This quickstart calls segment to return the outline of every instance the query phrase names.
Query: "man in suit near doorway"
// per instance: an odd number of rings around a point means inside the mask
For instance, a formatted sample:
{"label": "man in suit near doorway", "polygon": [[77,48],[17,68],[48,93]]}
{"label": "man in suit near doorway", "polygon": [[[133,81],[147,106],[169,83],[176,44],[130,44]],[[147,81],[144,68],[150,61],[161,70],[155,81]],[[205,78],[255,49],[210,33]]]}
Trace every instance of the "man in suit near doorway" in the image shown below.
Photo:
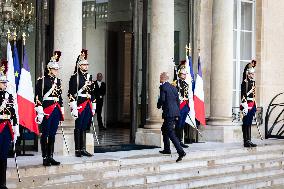
{"label": "man in suit near doorway", "polygon": [[106,130],[106,127],[104,127],[102,119],[102,109],[103,105],[104,97],[106,93],[106,86],[105,82],[102,81],[103,77],[102,73],[98,73],[97,76],[97,80],[95,82],[95,95],[97,99],[96,100],[97,105],[96,106],[96,110],[98,125],[100,130]]}
{"label": "man in suit near doorway", "polygon": [[157,107],[158,109],[162,108],[163,112],[162,117],[164,120],[163,124],[161,129],[162,131],[164,146],[164,150],[159,153],[166,154],[171,154],[170,145],[170,140],[171,140],[175,147],[179,155],[177,160],[175,161],[178,162],[182,160],[182,159],[186,154],[180,144],[179,139],[175,136],[174,126],[177,122],[180,116],[179,104],[180,104],[178,92],[175,86],[172,85],[168,82],[169,78],[168,74],[166,72],[162,72],[160,76],[160,96],[158,100]]}

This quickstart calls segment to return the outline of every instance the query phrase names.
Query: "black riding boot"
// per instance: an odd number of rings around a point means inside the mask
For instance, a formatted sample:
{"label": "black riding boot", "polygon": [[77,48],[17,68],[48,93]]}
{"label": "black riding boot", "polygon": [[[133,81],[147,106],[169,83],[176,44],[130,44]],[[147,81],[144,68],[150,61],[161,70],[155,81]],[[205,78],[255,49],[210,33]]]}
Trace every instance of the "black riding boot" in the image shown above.
{"label": "black riding boot", "polygon": [[43,166],[51,166],[51,163],[49,161],[47,149],[47,144],[48,146],[47,142],[47,138],[45,138],[41,137],[40,142],[41,140],[41,146],[43,161]]}
{"label": "black riding boot", "polygon": [[242,125],[243,139],[244,143],[244,147],[251,147],[248,141],[248,133],[247,126],[246,125]]}
{"label": "black riding boot", "polygon": [[7,163],[7,159],[0,159],[0,189],[7,189],[6,184],[6,177]]}
{"label": "black riding boot", "polygon": [[60,165],[60,162],[54,160],[53,157],[54,150],[55,136],[53,137],[49,137],[48,146],[48,158],[51,165],[56,165],[56,166]]}
{"label": "black riding boot", "polygon": [[80,146],[81,154],[84,156],[90,157],[93,156],[93,155],[86,151],[86,131],[80,131]]}
{"label": "black riding boot", "polygon": [[256,147],[257,145],[251,142],[251,126],[252,125],[248,126],[248,141],[251,147]]}
{"label": "black riding boot", "polygon": [[75,148],[75,156],[78,157],[82,157],[82,155],[80,149],[80,130],[78,129],[74,129],[74,134]]}

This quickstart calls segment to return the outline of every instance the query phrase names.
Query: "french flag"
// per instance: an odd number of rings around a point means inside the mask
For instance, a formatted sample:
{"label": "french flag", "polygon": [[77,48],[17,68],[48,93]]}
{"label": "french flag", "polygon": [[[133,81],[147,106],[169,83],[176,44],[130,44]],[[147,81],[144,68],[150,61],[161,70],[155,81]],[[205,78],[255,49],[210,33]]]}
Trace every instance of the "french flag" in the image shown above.
{"label": "french flag", "polygon": [[191,56],[186,56],[186,62],[185,66],[188,71],[186,78],[186,82],[187,82],[189,88],[188,91],[188,98],[190,110],[188,116],[186,118],[185,122],[192,126],[196,127],[196,123],[195,119],[196,119],[195,113],[194,102],[193,89],[192,89],[194,81],[194,75],[192,63],[192,59]]}
{"label": "french flag", "polygon": [[35,121],[36,115],[34,100],[34,94],[33,90],[31,77],[30,70],[27,57],[25,46],[24,45],[23,58],[23,66],[21,70],[21,75],[18,88],[17,97],[18,105],[19,121],[20,125],[21,125],[31,131],[38,135],[39,135],[39,132],[38,125]]}
{"label": "french flag", "polygon": [[[8,40],[7,49],[7,55],[8,63],[7,80],[8,80],[7,91],[9,93],[13,96],[14,105],[15,113],[18,121],[18,118],[19,120],[18,113],[17,95],[16,88],[15,75],[13,59],[11,47],[10,43]],[[17,126],[13,123],[14,128],[15,126],[19,129],[19,125],[17,125]],[[13,137],[19,137],[17,136],[13,135],[15,136]],[[15,135],[15,132],[14,133]]]}
{"label": "french flag", "polygon": [[198,73],[196,77],[194,95],[194,100],[195,116],[198,121],[203,125],[205,126],[206,125],[205,116],[205,112],[204,95],[203,85],[202,72],[200,58],[199,56],[198,61]]}

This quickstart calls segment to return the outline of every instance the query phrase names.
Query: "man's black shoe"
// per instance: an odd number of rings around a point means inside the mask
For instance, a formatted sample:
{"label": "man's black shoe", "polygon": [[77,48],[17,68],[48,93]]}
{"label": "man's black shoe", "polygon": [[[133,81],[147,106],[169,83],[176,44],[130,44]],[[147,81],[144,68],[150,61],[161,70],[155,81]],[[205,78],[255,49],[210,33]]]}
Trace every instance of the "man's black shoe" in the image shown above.
{"label": "man's black shoe", "polygon": [[52,158],[54,157],[50,157],[49,160],[50,164],[53,165],[57,166],[60,165],[60,162],[57,161]]}
{"label": "man's black shoe", "polygon": [[180,142],[181,147],[186,148],[190,147],[182,142]]}
{"label": "man's black shoe", "polygon": [[252,147],[256,147],[258,146],[250,141],[248,141],[249,145]]}
{"label": "man's black shoe", "polygon": [[46,157],[44,158],[43,159],[43,166],[51,166],[51,164],[49,160],[50,159]]}
{"label": "man's black shoe", "polygon": [[161,151],[159,151],[159,153],[169,155],[171,154],[171,151],[167,151],[163,150]]}
{"label": "man's black shoe", "polygon": [[94,156],[85,150],[81,150],[81,155],[84,156],[91,157]]}
{"label": "man's black shoe", "polygon": [[179,154],[179,156],[177,160],[175,161],[177,162],[181,161],[183,158],[184,156],[185,158],[186,154],[184,151],[183,153]]}
{"label": "man's black shoe", "polygon": [[251,147],[250,143],[247,141],[245,142],[244,143],[244,147],[249,148]]}

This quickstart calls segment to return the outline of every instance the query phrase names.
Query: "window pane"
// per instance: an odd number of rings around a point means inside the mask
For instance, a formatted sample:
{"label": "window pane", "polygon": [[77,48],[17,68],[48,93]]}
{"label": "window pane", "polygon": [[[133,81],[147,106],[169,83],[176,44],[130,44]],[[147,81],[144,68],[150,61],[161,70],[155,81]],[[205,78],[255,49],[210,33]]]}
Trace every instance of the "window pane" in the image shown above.
{"label": "window pane", "polygon": [[252,3],[250,3],[242,2],[241,5],[241,29],[243,30],[247,30],[251,31],[252,29],[252,16],[253,10],[252,12],[253,8]]}
{"label": "window pane", "polygon": [[234,27],[232,28],[237,29],[237,7],[238,3],[237,2],[239,1],[235,0],[234,1]]}
{"label": "window pane", "polygon": [[243,60],[250,60],[252,55],[252,33],[250,32],[241,32],[240,41],[241,39],[240,44],[240,59]]}
{"label": "window pane", "polygon": [[236,59],[236,52],[237,48],[236,50],[237,44],[237,31],[234,31],[233,34],[233,58]]}

